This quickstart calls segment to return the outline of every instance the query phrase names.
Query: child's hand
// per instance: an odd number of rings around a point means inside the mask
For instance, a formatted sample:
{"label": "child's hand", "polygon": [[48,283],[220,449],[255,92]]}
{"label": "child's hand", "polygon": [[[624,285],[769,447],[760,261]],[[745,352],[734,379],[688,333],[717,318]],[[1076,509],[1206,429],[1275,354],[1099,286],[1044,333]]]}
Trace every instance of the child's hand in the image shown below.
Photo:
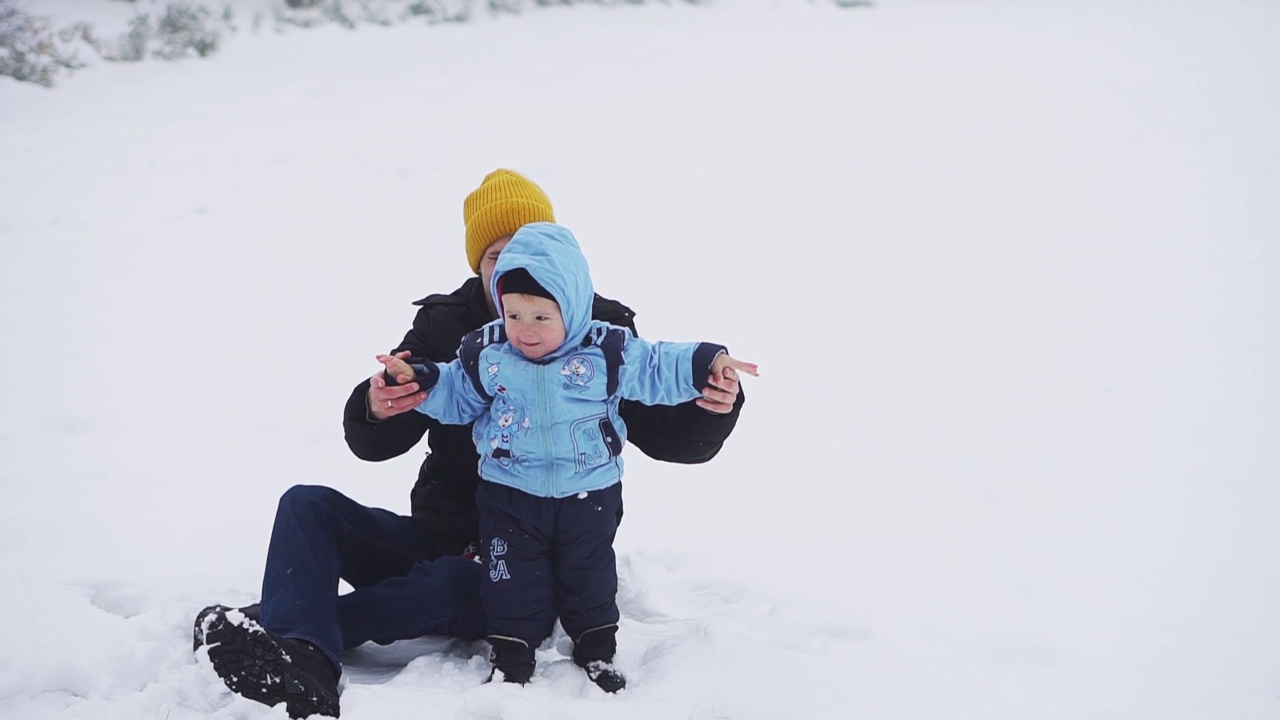
{"label": "child's hand", "polygon": [[[366,404],[370,418],[375,421],[380,422],[399,414],[410,411],[422,403],[426,396],[426,392],[421,390],[416,382],[405,384],[388,384],[385,368],[370,377],[370,387],[366,397]],[[396,356],[402,360],[410,357],[409,351],[403,351]]]}
{"label": "child's hand", "polygon": [[729,373],[740,371],[755,377],[759,376],[758,364],[750,363],[738,360],[725,353],[721,353],[715,357],[711,370],[712,377],[730,377]]}
{"label": "child's hand", "polygon": [[758,367],[754,364],[741,362],[723,353],[715,358],[709,372],[707,385],[703,389],[703,395],[695,401],[699,407],[714,414],[726,414],[732,412],[739,395],[738,368],[754,376],[758,375]]}
{"label": "child's hand", "polygon": [[374,357],[385,366],[385,372],[396,380],[397,383],[402,385],[415,380],[415,373],[412,367],[401,358],[379,354]]}

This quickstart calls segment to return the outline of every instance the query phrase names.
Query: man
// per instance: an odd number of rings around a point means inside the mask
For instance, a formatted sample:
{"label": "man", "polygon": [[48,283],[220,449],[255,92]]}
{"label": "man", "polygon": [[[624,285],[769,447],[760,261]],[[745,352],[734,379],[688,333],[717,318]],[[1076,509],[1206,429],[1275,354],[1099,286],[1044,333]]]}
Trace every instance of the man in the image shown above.
{"label": "man", "polygon": [[[412,517],[361,505],[331,488],[295,485],[281,497],[268,550],[261,604],[244,608],[210,606],[196,617],[195,648],[207,645],[214,669],[234,693],[272,706],[284,701],[291,717],[319,714],[337,717],[341,651],[371,640],[382,644],[431,634],[476,640],[487,634],[480,594],[482,567],[471,559],[479,536],[476,502],[478,456],[468,426],[448,426],[413,410],[426,396],[415,383],[388,386],[381,371],[355,388],[344,410],[344,431],[350,450],[363,460],[379,461],[402,455],[426,436],[429,450],[411,495]],[[550,201],[536,184],[510,170],[493,171],[464,201],[465,249],[474,276],[452,293],[420,299],[413,327],[391,354],[447,362],[454,359],[462,336],[498,317],[487,288],[499,255],[517,229],[532,222],[556,222]],[[629,441],[655,460],[691,464],[714,458],[733,429],[744,399],[732,370],[710,378],[701,398],[679,406],[648,406],[624,402],[618,412],[628,427]],[[596,295],[591,317],[635,330],[632,311],[621,303]],[[347,595],[336,594],[340,577],[355,589]]]}

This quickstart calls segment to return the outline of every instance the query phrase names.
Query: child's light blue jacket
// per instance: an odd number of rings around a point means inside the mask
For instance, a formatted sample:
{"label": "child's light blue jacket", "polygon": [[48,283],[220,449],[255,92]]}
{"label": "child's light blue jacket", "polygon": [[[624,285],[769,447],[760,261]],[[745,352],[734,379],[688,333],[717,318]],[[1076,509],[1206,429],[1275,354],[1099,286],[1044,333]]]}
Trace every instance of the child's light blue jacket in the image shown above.
{"label": "child's light blue jacket", "polygon": [[[559,498],[607,487],[621,480],[623,464],[620,454],[628,432],[617,411],[622,398],[649,404],[675,405],[700,397],[713,359],[724,347],[708,343],[650,343],[633,336],[629,331],[590,319],[594,292],[586,260],[568,229],[546,222],[523,226],[499,256],[489,291],[495,295],[503,273],[522,267],[555,297],[566,325],[566,341],[558,350],[534,362],[525,358],[507,342],[490,343],[479,354],[479,379],[490,400],[478,393],[459,360],[437,366],[441,377],[417,410],[450,425],[474,422],[473,438],[480,456],[479,473],[481,479],[513,487],[536,496]],[[596,342],[584,347],[584,338],[614,328],[626,333],[616,393],[607,396],[605,355]],[[499,319],[463,339],[464,343],[492,336]]]}

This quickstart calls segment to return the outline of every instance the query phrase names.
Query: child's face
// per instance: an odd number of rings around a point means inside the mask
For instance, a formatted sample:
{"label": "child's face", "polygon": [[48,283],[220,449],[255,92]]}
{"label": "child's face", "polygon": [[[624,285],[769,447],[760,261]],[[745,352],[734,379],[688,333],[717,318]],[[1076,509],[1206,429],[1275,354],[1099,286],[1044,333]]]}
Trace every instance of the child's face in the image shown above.
{"label": "child's face", "polygon": [[547,298],[514,293],[502,295],[503,317],[508,341],[523,355],[530,360],[537,360],[553,352],[563,344],[566,337],[566,329],[558,304]]}

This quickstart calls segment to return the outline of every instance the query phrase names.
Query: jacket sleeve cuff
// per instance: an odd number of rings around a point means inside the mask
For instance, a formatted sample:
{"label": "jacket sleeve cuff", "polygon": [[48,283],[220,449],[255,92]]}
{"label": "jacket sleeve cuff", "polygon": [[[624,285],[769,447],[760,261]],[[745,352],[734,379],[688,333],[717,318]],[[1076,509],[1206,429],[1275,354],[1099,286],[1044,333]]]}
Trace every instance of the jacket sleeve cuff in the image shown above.
{"label": "jacket sleeve cuff", "polygon": [[715,358],[722,353],[726,353],[727,349],[721,345],[703,342],[698,345],[693,354],[692,363],[692,377],[694,388],[699,392],[703,391],[708,384],[708,378]]}
{"label": "jacket sleeve cuff", "polygon": [[[414,373],[414,379],[410,382],[417,382],[420,391],[431,390],[439,380],[440,370],[436,364],[425,360],[411,358],[408,362]],[[388,386],[396,386],[400,384],[388,371],[384,370],[383,376]]]}

